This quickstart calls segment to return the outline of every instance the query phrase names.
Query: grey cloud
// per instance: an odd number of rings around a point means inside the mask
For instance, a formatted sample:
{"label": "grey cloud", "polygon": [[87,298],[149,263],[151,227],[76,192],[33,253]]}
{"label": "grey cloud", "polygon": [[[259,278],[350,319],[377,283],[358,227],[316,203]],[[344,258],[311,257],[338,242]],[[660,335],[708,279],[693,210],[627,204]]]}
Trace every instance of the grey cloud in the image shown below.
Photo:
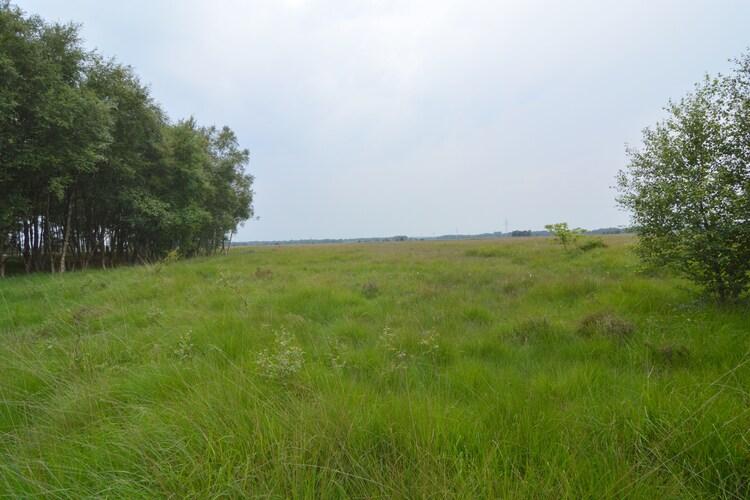
{"label": "grey cloud", "polygon": [[259,1],[116,2],[32,0],[20,6],[49,19],[80,21],[88,44],[133,66],[173,118],[194,115],[202,123],[229,124],[252,154],[251,171],[256,177],[256,212],[262,220],[246,224],[238,240],[371,236],[401,234],[420,235],[501,230],[507,217],[513,229],[536,228],[563,219],[576,226],[597,227],[624,224],[627,216],[616,209],[611,185],[616,171],[625,165],[624,142],[638,143],[641,128],[653,124],[669,98],[678,98],[708,71],[727,70],[727,59],[740,54],[748,44],[746,25],[750,6],[741,1],[623,2],[534,0],[525,2],[471,1]]}

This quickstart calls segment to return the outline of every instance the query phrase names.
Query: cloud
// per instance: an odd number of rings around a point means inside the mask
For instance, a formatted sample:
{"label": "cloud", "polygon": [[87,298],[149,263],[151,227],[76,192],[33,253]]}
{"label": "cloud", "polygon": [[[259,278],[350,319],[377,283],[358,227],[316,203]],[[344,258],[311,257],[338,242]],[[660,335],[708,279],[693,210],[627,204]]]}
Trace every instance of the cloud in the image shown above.
{"label": "cloud", "polygon": [[503,228],[506,216],[514,228],[539,228],[558,219],[589,227],[623,224],[628,219],[614,207],[613,177],[626,164],[623,143],[638,142],[641,129],[657,120],[668,98],[681,96],[707,71],[726,70],[726,58],[740,54],[747,43],[745,23],[750,7],[739,1],[602,2],[591,0],[470,1],[232,0],[103,4],[90,0],[59,3],[48,0],[24,2],[44,17],[66,15],[84,23],[84,35],[103,50],[134,66],[172,117],[195,116],[202,123],[229,124],[252,153],[251,171],[256,175],[256,211],[262,222],[249,224],[239,239],[272,239],[438,233],[491,231]]}

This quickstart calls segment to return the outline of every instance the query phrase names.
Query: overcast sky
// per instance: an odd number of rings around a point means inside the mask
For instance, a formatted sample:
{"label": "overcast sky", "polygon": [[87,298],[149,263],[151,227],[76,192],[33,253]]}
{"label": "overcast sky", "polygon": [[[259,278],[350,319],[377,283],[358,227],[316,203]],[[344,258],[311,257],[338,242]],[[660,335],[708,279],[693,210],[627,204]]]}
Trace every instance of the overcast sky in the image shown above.
{"label": "overcast sky", "polygon": [[416,236],[503,231],[507,229],[542,229],[545,224],[564,221],[589,229],[627,224],[628,217],[615,206],[614,176],[627,163],[624,144],[640,144],[641,130],[659,120],[669,99],[682,97],[705,74],[731,71],[730,60],[750,47],[750,3],[746,0],[587,0],[463,1],[147,0],[17,0],[22,9],[51,21],[81,23],[86,46],[132,66],[173,120],[193,116],[202,124],[229,125],[252,154],[249,170],[255,177],[255,211],[261,220],[246,222],[236,240],[265,240],[407,235]]}

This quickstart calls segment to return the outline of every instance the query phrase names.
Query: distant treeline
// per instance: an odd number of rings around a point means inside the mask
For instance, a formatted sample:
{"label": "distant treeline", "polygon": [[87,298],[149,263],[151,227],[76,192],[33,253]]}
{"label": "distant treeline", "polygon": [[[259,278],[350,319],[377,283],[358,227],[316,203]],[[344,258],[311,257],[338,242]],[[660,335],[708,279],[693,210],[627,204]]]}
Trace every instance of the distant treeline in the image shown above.
{"label": "distant treeline", "polygon": [[36,16],[28,16],[15,6],[0,0],[0,274],[4,274],[6,256],[15,256],[26,271],[64,271],[72,267],[105,266],[157,259],[176,249],[185,256],[215,252],[226,244],[241,222],[252,216],[252,177],[243,171],[250,154],[241,147],[230,128],[201,127],[192,118],[172,123],[130,68],[83,49],[78,25],[49,24]]}
{"label": "distant treeline", "polygon": [[[538,231],[526,230],[516,230],[509,232],[499,232],[475,234],[462,234],[446,235],[431,237],[410,237],[401,235],[390,237],[376,237],[341,239],[317,239],[295,240],[259,241],[239,242],[232,243],[235,246],[264,245],[297,244],[323,244],[346,243],[370,243],[377,242],[410,241],[446,240],[467,239],[483,239],[517,237],[546,236],[552,235],[549,231],[543,230]],[[628,229],[610,227],[587,231],[586,234],[595,234],[599,235],[610,234],[625,234],[630,233]]]}

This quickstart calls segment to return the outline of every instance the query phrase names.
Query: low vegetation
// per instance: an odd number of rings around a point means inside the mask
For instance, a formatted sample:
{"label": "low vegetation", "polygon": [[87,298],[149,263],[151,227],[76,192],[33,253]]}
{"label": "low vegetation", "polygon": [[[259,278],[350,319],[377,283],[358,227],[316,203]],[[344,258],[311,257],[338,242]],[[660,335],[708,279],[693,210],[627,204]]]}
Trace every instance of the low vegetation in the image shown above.
{"label": "low vegetation", "polygon": [[628,236],[606,236],[606,247],[571,252],[542,238],[443,242],[408,242],[356,245],[235,248],[229,256],[68,274],[19,276],[0,281],[0,399],[0,490],[11,496],[110,497],[268,496],[289,497],[528,497],[748,498],[750,492],[750,321],[745,304],[719,306],[701,299],[690,283],[670,275],[640,272]]}

